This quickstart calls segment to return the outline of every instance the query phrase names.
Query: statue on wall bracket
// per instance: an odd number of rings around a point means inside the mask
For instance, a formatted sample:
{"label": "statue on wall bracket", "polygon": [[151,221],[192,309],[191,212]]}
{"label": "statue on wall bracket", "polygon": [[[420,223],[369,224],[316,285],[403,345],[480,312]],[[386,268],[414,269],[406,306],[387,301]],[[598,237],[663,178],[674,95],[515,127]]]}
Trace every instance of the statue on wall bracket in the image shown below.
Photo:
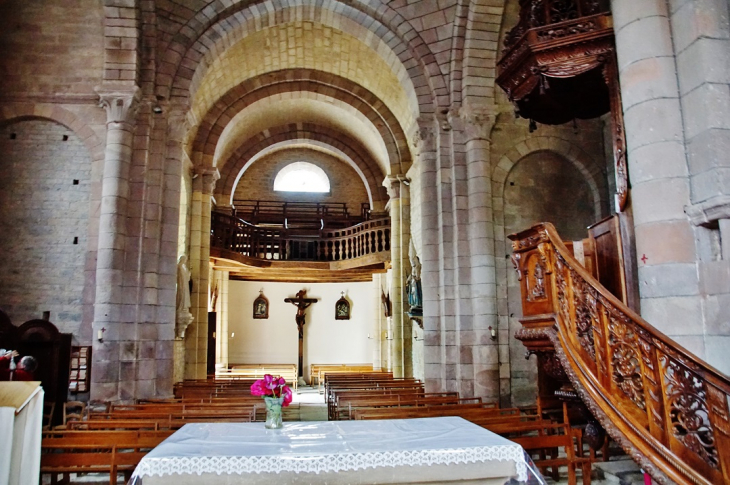
{"label": "statue on wall bracket", "polygon": [[187,256],[182,254],[179,259],[177,267],[177,281],[176,304],[175,334],[176,338],[183,339],[187,328],[192,322],[194,318],[190,312],[192,283],[191,278],[191,273],[188,267]]}
{"label": "statue on wall bracket", "polygon": [[409,258],[411,265],[411,273],[408,277],[406,282],[407,300],[410,308],[406,313],[412,318],[419,318],[423,316],[423,301],[421,281],[421,263],[416,253],[416,249],[411,239],[409,250]]}

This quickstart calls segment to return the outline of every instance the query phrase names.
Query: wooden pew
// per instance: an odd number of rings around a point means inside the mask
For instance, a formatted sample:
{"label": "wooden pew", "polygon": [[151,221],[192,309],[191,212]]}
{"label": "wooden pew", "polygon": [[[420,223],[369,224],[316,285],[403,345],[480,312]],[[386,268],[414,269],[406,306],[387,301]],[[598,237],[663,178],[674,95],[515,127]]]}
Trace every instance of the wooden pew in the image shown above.
{"label": "wooden pew", "polygon": [[108,473],[110,485],[117,485],[117,473],[123,472],[127,480],[143,456],[173,433],[170,431],[71,431],[65,430],[60,432],[45,432],[41,444],[41,475],[50,474],[52,484],[57,483],[58,474],[83,473]]}
{"label": "wooden pew", "polygon": [[481,405],[481,398],[459,398],[458,393],[452,395],[441,395],[435,394],[413,395],[394,394],[385,396],[366,396],[362,397],[354,396],[341,396],[338,400],[337,406],[335,410],[335,420],[344,419],[352,419],[352,411],[359,409],[406,408],[417,407],[438,407],[446,405],[455,405],[470,404]]}
{"label": "wooden pew", "polygon": [[237,377],[247,379],[261,379],[267,374],[283,377],[295,392],[297,389],[298,379],[297,364],[230,364],[229,368],[216,371],[216,381],[220,377]]}
{"label": "wooden pew", "polygon": [[310,385],[314,385],[314,379],[317,379],[317,383],[320,384],[324,376],[327,372],[332,373],[372,372],[373,372],[373,364],[310,364]]}

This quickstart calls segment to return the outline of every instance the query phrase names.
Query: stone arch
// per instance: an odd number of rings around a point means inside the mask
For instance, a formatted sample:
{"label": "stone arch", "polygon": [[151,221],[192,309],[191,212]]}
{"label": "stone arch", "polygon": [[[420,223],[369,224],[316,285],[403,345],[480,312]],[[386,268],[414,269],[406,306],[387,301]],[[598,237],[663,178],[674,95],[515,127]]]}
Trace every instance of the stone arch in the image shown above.
{"label": "stone arch", "polygon": [[[372,181],[368,179],[359,166],[349,155],[325,142],[315,141],[311,139],[304,140],[296,138],[278,142],[268,146],[254,155],[252,158],[247,159],[245,163],[236,176],[230,191],[230,200],[232,201],[238,183],[249,166],[260,159],[274,152],[291,147],[299,147],[305,144],[307,148],[320,150],[326,154],[342,160],[356,171],[366,189],[370,206],[375,210],[380,210],[383,208],[374,205],[374,200],[373,193],[371,186]],[[381,204],[384,208],[385,203],[381,201]],[[376,198],[379,193],[376,192]]]}
{"label": "stone arch", "polygon": [[317,92],[336,98],[357,108],[378,130],[385,143],[391,165],[400,164],[403,174],[411,162],[410,151],[405,134],[394,115],[371,93],[347,79],[327,73],[305,70],[287,70],[260,76],[245,81],[225,95],[221,97],[201,121],[197,132],[194,137],[191,153],[202,158],[194,162],[211,165],[217,144],[226,125],[236,114],[252,103],[274,94],[293,91],[308,91]]}
{"label": "stone arch", "polygon": [[495,103],[496,89],[500,89],[494,84],[491,88],[487,82],[487,78],[496,76],[496,70],[501,38],[497,39],[503,19],[504,2],[494,2],[490,0],[470,0],[468,7],[468,15],[466,25],[466,39],[464,44],[462,89],[465,102],[491,105]]}
{"label": "stone arch", "polygon": [[542,151],[551,151],[566,159],[582,173],[590,187],[594,200],[594,211],[599,217],[608,202],[604,196],[607,192],[607,182],[603,174],[603,168],[579,147],[571,142],[555,136],[534,136],[521,139],[510,149],[498,157],[498,161],[492,172],[493,196],[495,200],[502,200],[504,193],[504,186],[510,171],[520,160],[531,153]]}
{"label": "stone arch", "polygon": [[[3,193],[17,205],[13,211],[1,217],[3,227],[13,227],[12,237],[5,237],[0,243],[4,251],[13,251],[18,245],[29,248],[7,264],[8,275],[28,273],[20,279],[9,278],[3,286],[4,300],[15,319],[22,313],[26,317],[39,314],[41,309],[49,308],[66,330],[82,338],[90,323],[90,300],[83,297],[87,293],[93,298],[94,287],[90,276],[96,256],[95,226],[99,221],[94,215],[94,173],[104,162],[104,147],[92,129],[72,113],[57,105],[40,105],[18,104],[4,106],[0,113],[0,127],[3,134],[11,134],[9,144],[3,146],[5,161],[14,161],[19,165],[3,180]],[[12,293],[23,292],[26,299],[21,303]],[[43,188],[39,193],[28,190],[31,186]]]}
{"label": "stone arch", "polygon": [[383,205],[388,201],[381,184],[383,175],[379,173],[377,164],[362,155],[364,151],[359,143],[340,133],[333,133],[322,127],[305,125],[301,127],[295,125],[275,127],[260,133],[252,137],[241,145],[229,159],[233,162],[229,167],[227,163],[222,173],[222,179],[219,183],[222,195],[230,194],[235,188],[235,184],[240,172],[252,158],[262,151],[275,144],[293,140],[322,143],[344,153],[349,158],[360,168],[364,175],[373,198],[373,203],[377,201]]}
{"label": "stone arch", "polygon": [[73,113],[62,107],[54,104],[12,104],[4,105],[0,111],[0,124],[6,124],[23,119],[46,119],[57,123],[64,126],[72,131],[79,137],[86,147],[92,159],[92,163],[103,162],[105,146],[102,140],[99,139],[93,129]]}
{"label": "stone arch", "polygon": [[359,4],[360,10],[352,4],[345,4],[332,0],[324,0],[321,5],[300,5],[294,0],[283,0],[276,7],[265,0],[261,0],[250,3],[238,2],[231,6],[221,0],[216,0],[195,15],[189,17],[184,24],[180,23],[176,31],[168,33],[170,39],[163,48],[160,71],[164,74],[158,78],[156,93],[164,97],[179,96],[187,97],[194,73],[192,66],[198,66],[207,51],[219,42],[223,45],[230,45],[227,35],[231,26],[244,28],[273,25],[287,15],[330,23],[335,27],[343,19],[349,19],[356,25],[365,25],[369,35],[382,39],[395,54],[406,69],[416,89],[427,85],[429,93],[417,95],[420,114],[435,112],[437,106],[448,106],[448,86],[441,73],[435,57],[424,40],[409,22],[386,4],[373,5]]}
{"label": "stone arch", "polygon": [[140,57],[140,32],[141,14],[140,3],[141,1],[149,12],[150,0],[135,0],[122,6],[118,0],[104,0],[105,22],[104,28],[105,46],[105,52],[103,80],[110,83],[136,84],[139,78],[138,64]]}

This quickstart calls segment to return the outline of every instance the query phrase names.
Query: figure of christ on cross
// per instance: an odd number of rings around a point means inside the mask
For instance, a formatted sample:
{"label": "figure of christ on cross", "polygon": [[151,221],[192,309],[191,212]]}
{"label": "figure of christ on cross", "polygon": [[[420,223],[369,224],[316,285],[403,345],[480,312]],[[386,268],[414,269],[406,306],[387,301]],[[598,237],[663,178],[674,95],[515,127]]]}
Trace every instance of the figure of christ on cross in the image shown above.
{"label": "figure of christ on cross", "polygon": [[303,330],[305,323],[305,310],[313,303],[319,300],[315,298],[306,298],[306,290],[301,290],[297,293],[295,298],[287,298],[283,301],[291,303],[297,307],[297,312],[295,318],[298,330],[299,342],[298,371],[298,377],[303,379]]}

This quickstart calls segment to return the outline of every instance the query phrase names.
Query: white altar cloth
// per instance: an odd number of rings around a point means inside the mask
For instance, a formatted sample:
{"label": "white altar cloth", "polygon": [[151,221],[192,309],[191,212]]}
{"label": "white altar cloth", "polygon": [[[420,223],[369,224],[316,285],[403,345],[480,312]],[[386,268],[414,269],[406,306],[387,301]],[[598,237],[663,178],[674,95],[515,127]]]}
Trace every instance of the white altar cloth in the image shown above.
{"label": "white altar cloth", "polygon": [[528,474],[524,451],[520,446],[457,416],[419,419],[315,422],[285,423],[282,430],[267,430],[262,423],[205,423],[187,424],[143,458],[134,473],[131,484],[155,485],[166,484],[184,485],[196,483],[215,484],[323,483],[332,484],[452,483],[504,484],[512,476],[524,482]]}
{"label": "white altar cloth", "polygon": [[38,381],[11,381],[9,382],[0,382],[0,485],[21,485],[37,483],[40,472],[41,444],[44,392]]}

